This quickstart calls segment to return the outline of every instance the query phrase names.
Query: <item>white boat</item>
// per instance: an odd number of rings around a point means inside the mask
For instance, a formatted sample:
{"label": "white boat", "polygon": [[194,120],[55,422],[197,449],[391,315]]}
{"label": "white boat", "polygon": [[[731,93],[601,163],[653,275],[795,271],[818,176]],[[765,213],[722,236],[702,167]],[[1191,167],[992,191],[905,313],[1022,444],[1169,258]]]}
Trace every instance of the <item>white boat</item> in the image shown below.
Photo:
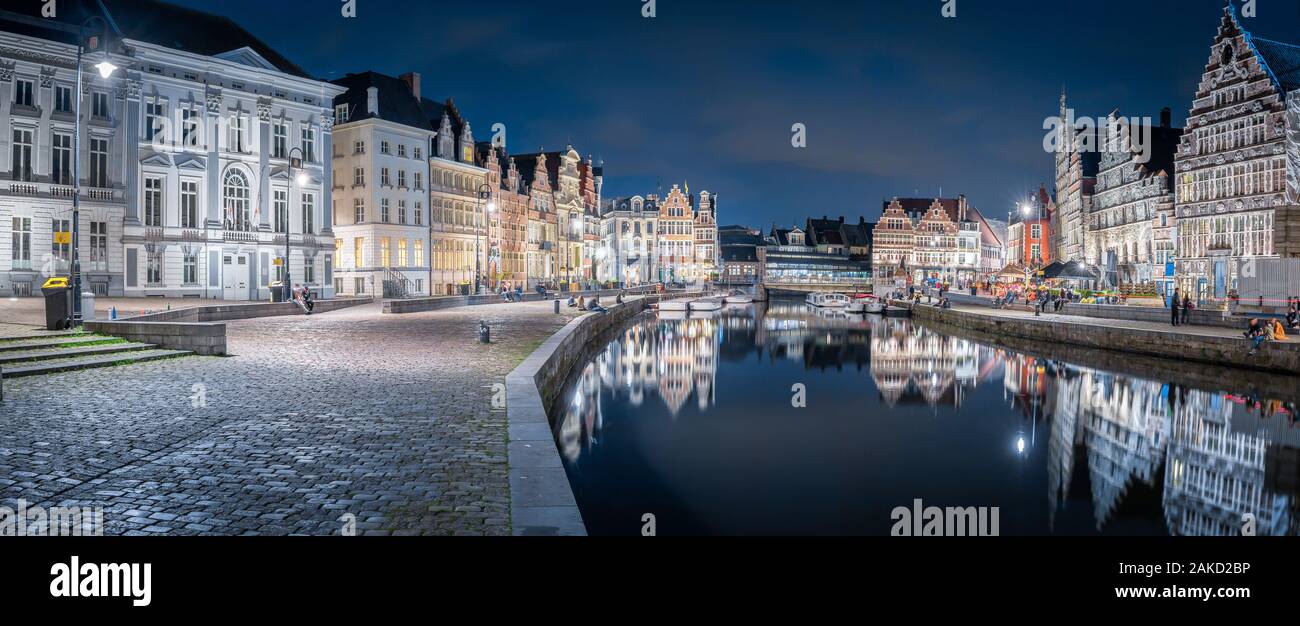
{"label": "white boat", "polygon": [[724,300],[720,297],[705,297],[690,301],[689,305],[690,311],[717,311],[723,309]]}
{"label": "white boat", "polygon": [[850,304],[850,300],[847,296],[837,293],[823,292],[809,293],[806,297],[807,304],[821,308],[843,308]]}
{"label": "white boat", "polygon": [[865,312],[865,306],[863,300],[853,300],[848,304],[846,305],[844,309],[846,313],[855,314],[861,314]]}
{"label": "white boat", "polygon": [[880,299],[873,296],[867,296],[858,300],[862,305],[864,311],[868,313],[879,314],[884,312],[886,307],[885,303]]}
{"label": "white boat", "polygon": [[753,297],[740,291],[734,291],[724,298],[727,304],[749,304],[753,302]]}
{"label": "white boat", "polygon": [[686,312],[690,310],[691,299],[676,299],[662,301],[659,306],[659,311],[669,311]]}

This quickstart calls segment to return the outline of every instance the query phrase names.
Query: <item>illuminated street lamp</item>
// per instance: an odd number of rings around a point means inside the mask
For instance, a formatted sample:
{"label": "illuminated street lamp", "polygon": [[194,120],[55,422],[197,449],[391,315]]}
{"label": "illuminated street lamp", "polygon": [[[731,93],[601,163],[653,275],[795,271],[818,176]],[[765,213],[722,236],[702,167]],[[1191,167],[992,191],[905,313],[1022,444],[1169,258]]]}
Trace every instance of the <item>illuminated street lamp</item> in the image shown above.
{"label": "illuminated street lamp", "polygon": [[[484,229],[488,231],[488,245],[490,248],[490,213],[495,212],[495,203],[492,199],[492,190],[491,185],[484,183],[479,186],[478,192],[480,203],[483,209]],[[481,268],[482,253],[480,247],[480,241],[482,237],[482,232],[476,229],[475,254],[475,294],[480,293],[483,284]]]}
{"label": "illuminated street lamp", "polygon": [[99,16],[91,16],[80,25],[76,63],[76,83],[75,94],[76,104],[73,145],[73,182],[74,186],[72,218],[70,272],[73,301],[73,324],[79,323],[82,319],[81,286],[81,276],[79,254],[79,202],[81,191],[80,163],[81,159],[80,142],[82,131],[81,103],[82,99],[82,59],[91,25],[97,20],[103,24],[103,37],[90,37],[92,46],[103,50],[103,60],[94,66],[103,80],[107,80],[119,68],[110,61],[108,54],[108,23]]}

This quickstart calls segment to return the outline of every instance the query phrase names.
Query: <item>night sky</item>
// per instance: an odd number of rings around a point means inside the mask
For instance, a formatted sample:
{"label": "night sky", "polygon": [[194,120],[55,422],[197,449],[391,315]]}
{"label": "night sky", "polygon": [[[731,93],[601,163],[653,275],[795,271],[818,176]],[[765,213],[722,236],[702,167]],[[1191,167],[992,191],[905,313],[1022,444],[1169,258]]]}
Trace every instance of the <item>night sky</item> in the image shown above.
{"label": "night sky", "polygon": [[[1224,0],[957,0],[957,18],[940,17],[944,0],[657,0],[657,17],[642,18],[640,0],[498,0],[491,2],[436,0],[357,0],[358,18],[340,17],[341,0],[176,0],[188,6],[227,14],[308,71],[326,80],[369,69],[393,75],[413,70],[422,73],[424,96],[454,99],[483,141],[495,122],[505,123],[511,152],[562,149],[567,143],[605,163],[605,196],[644,194],[682,182],[721,195],[719,222],[765,227],[775,221],[786,225],[813,215],[877,218],[884,197],[965,194],[992,218],[1002,214],[1029,189],[1053,181],[1051,156],[1042,149],[1044,118],[1055,115],[1063,85],[1079,116],[1103,117],[1118,106],[1125,115],[1158,118],[1161,107],[1172,107],[1176,125],[1185,119],[1221,15]],[[1256,36],[1300,43],[1300,0],[1257,0],[1258,17],[1242,21]],[[807,127],[807,149],[791,147],[791,125]]]}

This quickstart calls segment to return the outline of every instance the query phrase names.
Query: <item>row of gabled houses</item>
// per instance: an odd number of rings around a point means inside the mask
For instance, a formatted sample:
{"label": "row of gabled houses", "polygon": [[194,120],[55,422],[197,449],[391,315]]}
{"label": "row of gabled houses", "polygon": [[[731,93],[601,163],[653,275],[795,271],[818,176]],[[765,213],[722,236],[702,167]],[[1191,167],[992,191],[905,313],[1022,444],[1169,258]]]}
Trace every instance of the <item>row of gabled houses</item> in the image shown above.
{"label": "row of gabled houses", "polygon": [[[0,10],[0,296],[37,295],[46,277],[71,271],[73,196],[80,204],[76,249],[84,288],[99,294],[263,300],[286,274],[325,297],[441,295],[507,287],[570,286],[710,278],[717,273],[716,196],[680,190],[627,202],[627,213],[602,198],[603,166],[574,148],[511,153],[494,128],[491,142],[447,93],[435,93],[415,71],[394,77],[369,70],[321,81],[227,18],[154,0],[67,0],[51,18],[41,15],[41,4]],[[79,26],[91,18],[96,41],[83,64],[83,92],[75,94]],[[117,71],[101,77],[90,66],[109,60]],[[73,185],[74,162],[81,165],[79,185]]]}

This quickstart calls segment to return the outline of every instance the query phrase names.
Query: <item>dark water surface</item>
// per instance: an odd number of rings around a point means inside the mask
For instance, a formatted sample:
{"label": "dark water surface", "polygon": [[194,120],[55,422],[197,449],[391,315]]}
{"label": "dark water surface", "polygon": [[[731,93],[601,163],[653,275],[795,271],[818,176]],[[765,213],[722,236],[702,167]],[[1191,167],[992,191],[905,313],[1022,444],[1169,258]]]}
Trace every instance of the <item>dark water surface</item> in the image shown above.
{"label": "dark water surface", "polygon": [[1083,366],[1063,359],[1034,356],[902,320],[816,311],[797,301],[776,301],[688,319],[662,319],[649,312],[635,319],[574,374],[551,416],[557,442],[590,534],[640,535],[649,513],[659,535],[812,534],[889,534],[895,525],[894,509],[904,507],[996,507],[1001,535],[1237,535],[1251,518],[1259,535],[1296,535],[1300,436],[1293,403],[1186,382],[1175,362],[1152,368]]}

